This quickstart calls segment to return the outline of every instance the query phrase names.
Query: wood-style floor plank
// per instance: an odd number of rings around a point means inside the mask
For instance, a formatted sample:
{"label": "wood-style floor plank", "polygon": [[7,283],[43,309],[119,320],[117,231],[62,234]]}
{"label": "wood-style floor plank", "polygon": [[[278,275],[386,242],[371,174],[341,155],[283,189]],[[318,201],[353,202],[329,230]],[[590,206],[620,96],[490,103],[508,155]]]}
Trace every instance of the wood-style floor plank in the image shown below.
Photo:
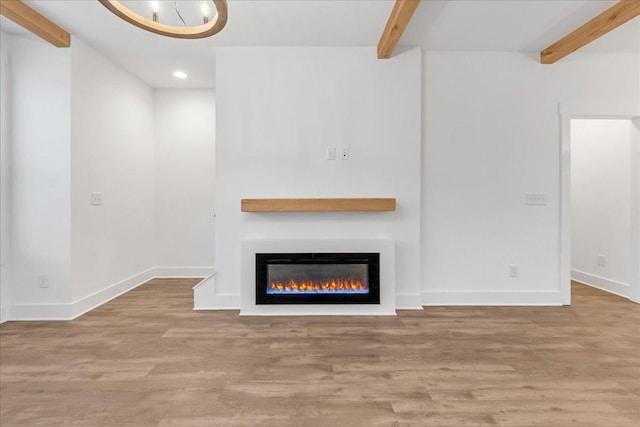
{"label": "wood-style floor plank", "polygon": [[237,311],[193,312],[191,288],[197,279],[156,279],[71,322],[8,322],[0,326],[0,425],[7,426],[319,426],[512,426],[638,426],[640,422],[640,307],[624,299],[574,283],[572,307],[428,307],[423,311],[401,311],[397,317],[239,317]]}

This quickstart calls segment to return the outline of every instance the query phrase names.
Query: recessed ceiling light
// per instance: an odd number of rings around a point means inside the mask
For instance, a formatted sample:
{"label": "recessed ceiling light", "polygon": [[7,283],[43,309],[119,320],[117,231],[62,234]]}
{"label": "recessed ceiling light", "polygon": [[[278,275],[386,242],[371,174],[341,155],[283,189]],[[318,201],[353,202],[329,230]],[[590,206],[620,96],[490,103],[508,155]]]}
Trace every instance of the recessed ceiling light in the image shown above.
{"label": "recessed ceiling light", "polygon": [[175,71],[173,74],[174,77],[180,79],[185,79],[188,77],[186,73],[182,71]]}

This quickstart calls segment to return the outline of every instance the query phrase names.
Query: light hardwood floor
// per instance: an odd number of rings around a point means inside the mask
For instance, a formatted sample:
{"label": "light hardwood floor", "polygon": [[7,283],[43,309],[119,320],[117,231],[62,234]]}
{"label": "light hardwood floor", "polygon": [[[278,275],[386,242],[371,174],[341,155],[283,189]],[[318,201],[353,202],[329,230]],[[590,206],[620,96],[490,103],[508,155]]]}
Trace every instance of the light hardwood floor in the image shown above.
{"label": "light hardwood floor", "polygon": [[0,327],[0,426],[13,426],[332,426],[561,426],[640,426],[640,305],[574,283],[572,307],[427,307],[423,312],[405,311],[394,317],[239,317],[236,312],[192,312],[192,280],[154,280],[72,322],[6,323]]}

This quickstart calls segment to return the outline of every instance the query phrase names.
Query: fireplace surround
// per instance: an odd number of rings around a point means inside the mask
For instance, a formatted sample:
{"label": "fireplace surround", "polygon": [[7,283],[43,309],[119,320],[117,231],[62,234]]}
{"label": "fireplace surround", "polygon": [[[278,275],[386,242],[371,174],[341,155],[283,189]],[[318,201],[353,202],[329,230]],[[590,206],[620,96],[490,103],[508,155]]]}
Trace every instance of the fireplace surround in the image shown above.
{"label": "fireplace surround", "polygon": [[[320,239],[289,238],[291,239],[254,239],[241,241],[241,253],[239,266],[241,283],[240,290],[240,316],[288,316],[321,315],[396,315],[396,297],[395,276],[396,272],[395,241],[388,239],[362,239],[358,238],[350,239],[334,239],[330,238]],[[256,254],[290,254],[292,253],[310,254],[327,253],[345,253],[354,254],[375,253],[379,254],[379,304],[373,303],[361,303],[348,302],[335,304],[315,303],[256,304],[256,275],[257,269]]]}

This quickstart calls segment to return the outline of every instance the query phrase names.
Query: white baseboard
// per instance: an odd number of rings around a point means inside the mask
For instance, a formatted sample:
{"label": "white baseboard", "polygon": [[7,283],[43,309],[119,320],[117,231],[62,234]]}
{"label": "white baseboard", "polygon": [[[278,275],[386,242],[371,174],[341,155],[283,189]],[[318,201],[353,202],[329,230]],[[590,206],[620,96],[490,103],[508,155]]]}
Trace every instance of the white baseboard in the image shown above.
{"label": "white baseboard", "polygon": [[39,321],[72,320],[117,297],[141,285],[154,277],[154,269],[150,269],[128,278],[87,296],[79,299],[69,304],[44,304],[22,305],[10,305],[7,320],[16,321]]}
{"label": "white baseboard", "polygon": [[[205,306],[194,306],[194,310],[240,310],[240,294],[215,294],[214,296],[209,298],[210,303]],[[422,310],[421,299],[420,294],[411,295],[407,294],[396,295],[396,309],[401,310]],[[344,312],[337,311],[332,315],[345,315]],[[293,314],[285,314],[288,315],[301,315],[298,313]],[[393,313],[386,313],[383,315],[393,315]],[[286,315],[283,313],[277,313],[281,315]],[[200,286],[202,282],[201,283],[195,286]]]}
{"label": "white baseboard", "polygon": [[422,291],[422,305],[425,306],[558,306],[562,305],[562,296],[560,291],[537,292],[510,292],[498,291],[494,292],[460,291]]}
{"label": "white baseboard", "polygon": [[194,310],[198,311],[213,310],[240,310],[240,294],[221,294],[216,296],[207,306],[198,306],[194,305]]}
{"label": "white baseboard", "polygon": [[581,271],[571,269],[571,279],[589,286],[623,297],[628,298],[629,292],[629,285],[606,278]]}
{"label": "white baseboard", "polygon": [[16,304],[8,307],[8,314],[7,321],[57,321],[72,320],[72,304]]}
{"label": "white baseboard", "polygon": [[141,285],[155,277],[154,269],[150,269],[146,271],[130,277],[76,301],[71,304],[72,320],[115,298]]}
{"label": "white baseboard", "polygon": [[205,287],[207,282],[213,280],[215,280],[215,271],[209,275],[205,277],[192,288],[194,291],[195,292],[197,288],[202,287],[200,286]]}
{"label": "white baseboard", "polygon": [[397,316],[396,310],[387,311],[378,309],[376,305],[368,304],[339,304],[337,305],[323,304],[316,305],[312,304],[294,305],[286,304],[284,305],[265,305],[256,310],[246,313],[241,309],[239,315],[242,316],[329,316]]}
{"label": "white baseboard", "polygon": [[[240,310],[240,294],[216,294],[211,298],[209,298],[210,302],[207,306],[194,306],[194,310]],[[418,293],[417,295],[396,295],[396,309],[401,310],[421,310],[424,308],[420,305],[421,297]],[[334,314],[338,315],[343,313],[336,312]],[[296,314],[288,314],[291,315],[298,315]]]}
{"label": "white baseboard", "polygon": [[[69,304],[48,304],[12,305],[2,308],[1,315],[2,323],[6,321],[61,321],[72,320],[125,293],[145,283],[154,278],[179,277],[205,277],[210,275],[214,272],[214,267],[164,267],[160,268],[152,268],[123,280],[85,297],[79,299]],[[176,275],[167,275],[174,272]]]}
{"label": "white baseboard", "polygon": [[6,306],[0,306],[0,324],[4,323],[8,318],[8,307]]}
{"label": "white baseboard", "polygon": [[198,278],[202,277],[205,278],[213,274],[215,270],[213,267],[156,267],[154,270],[154,278]]}
{"label": "white baseboard", "polygon": [[423,310],[422,303],[422,299],[420,294],[396,294],[395,301],[395,308],[398,310]]}
{"label": "white baseboard", "polygon": [[[216,288],[216,277],[214,272],[212,274],[192,288],[194,289],[194,310],[198,311],[203,310],[240,310],[240,294],[218,294]],[[202,305],[201,301],[206,301],[206,303]]]}

